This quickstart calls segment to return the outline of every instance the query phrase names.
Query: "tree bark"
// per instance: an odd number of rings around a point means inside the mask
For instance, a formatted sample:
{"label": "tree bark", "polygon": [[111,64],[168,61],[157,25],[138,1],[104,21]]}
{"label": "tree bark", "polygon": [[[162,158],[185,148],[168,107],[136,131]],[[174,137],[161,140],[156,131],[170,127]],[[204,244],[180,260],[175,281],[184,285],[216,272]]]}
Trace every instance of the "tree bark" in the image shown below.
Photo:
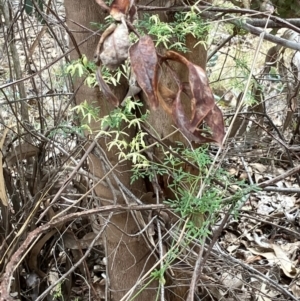
{"label": "tree bark", "polygon": [[[137,236],[130,237],[125,234],[132,235],[140,231],[130,213],[114,215],[105,232],[107,258],[108,266],[109,292],[107,298],[111,300],[119,301],[136,282],[153,264],[154,260],[142,237]],[[78,44],[92,34],[77,24],[79,24],[94,31],[95,29],[89,24],[92,22],[104,23],[104,15],[100,8],[94,1],[88,0],[75,1],[71,0],[66,0],[65,2],[67,21],[68,27],[72,32]],[[106,116],[113,108],[103,97],[98,88],[92,89],[81,85],[76,96],[76,101],[78,104],[86,100],[91,103],[97,101],[97,104],[100,108],[100,117]],[[118,177],[122,182],[131,192],[140,197],[145,191],[144,185],[142,181],[138,181],[130,186],[130,170],[131,166],[127,163],[117,167]],[[122,204],[126,203],[123,197],[118,195],[116,200],[113,190],[99,184],[95,189],[97,196],[106,200],[113,200],[115,203]],[[100,36],[94,36],[80,46],[80,52],[86,55],[89,60],[93,60],[94,52]],[[103,164],[99,158],[95,156],[90,156],[90,171],[100,178],[108,172],[103,168]],[[155,300],[156,293],[146,287],[134,300]],[[112,151],[106,153],[108,159],[113,166],[118,163],[118,158],[116,152]],[[124,97],[126,93],[127,86],[125,83],[114,92],[119,98]],[[106,150],[106,141],[100,138],[99,143]],[[71,53],[71,59],[78,59],[78,55],[75,51]],[[92,124],[91,127],[95,130],[100,129],[99,124]],[[117,188],[117,184],[112,181],[112,185]],[[110,204],[103,201],[102,205]],[[75,86],[79,86],[76,81]]]}
{"label": "tree bark", "polygon": [[[132,216],[127,213],[114,215],[108,227],[105,232],[106,248],[108,264],[108,269],[109,289],[108,300],[119,301],[134,285],[140,277],[148,271],[155,262],[155,257],[152,255],[143,238],[138,236],[132,237],[127,236],[126,233],[131,235],[137,233],[139,230]],[[71,0],[65,0],[67,23],[74,36],[77,43],[78,44],[93,33],[84,28],[89,28],[95,30],[90,24],[92,22],[104,23],[104,15],[100,8],[94,1],[88,0],[75,1]],[[98,89],[91,89],[85,86],[81,86],[78,91],[76,97],[76,102],[80,103],[86,100],[90,102],[96,102],[100,108],[100,117],[107,115],[113,108],[104,98]],[[175,130],[174,129],[171,117],[160,108],[150,114],[149,121],[158,134],[159,138],[163,138]],[[118,177],[127,188],[136,195],[140,197],[147,192],[145,185],[141,179],[130,186],[130,164],[127,163],[117,167]],[[188,59],[205,68],[206,56],[206,52],[202,45],[193,48],[196,42],[192,35],[187,38],[187,45],[193,51],[187,54]],[[120,204],[126,203],[123,197],[118,195],[116,200],[113,191],[102,185],[98,185],[95,189],[96,194],[103,199],[109,199]],[[140,291],[142,292],[133,299],[139,301],[148,301],[155,300],[157,296],[156,283],[153,283]],[[92,60],[99,36],[93,36],[80,46],[80,52]],[[103,167],[103,163],[97,156],[90,156],[90,171],[100,178],[108,172]],[[106,156],[113,166],[119,162],[116,153],[107,151]],[[126,83],[114,91],[119,99],[125,96],[127,88]],[[181,78],[187,79],[187,71],[180,66],[176,66],[176,70]],[[178,131],[175,135],[169,138],[169,142],[181,141],[186,142]],[[160,0],[152,3],[152,5],[166,5],[165,1]],[[71,54],[71,59],[78,59],[78,53],[74,51]],[[105,149],[106,143],[105,139],[100,139],[99,144]],[[99,124],[92,124],[94,130],[99,129]],[[149,1],[139,1],[139,4],[144,5]],[[174,83],[168,83],[168,79],[166,79],[168,86],[174,86]],[[112,180],[112,186],[117,187],[116,183]],[[75,85],[77,89],[79,84],[76,81]],[[105,201],[101,205],[108,205]],[[129,135],[135,135],[132,131]],[[190,103],[185,104],[189,107]]]}

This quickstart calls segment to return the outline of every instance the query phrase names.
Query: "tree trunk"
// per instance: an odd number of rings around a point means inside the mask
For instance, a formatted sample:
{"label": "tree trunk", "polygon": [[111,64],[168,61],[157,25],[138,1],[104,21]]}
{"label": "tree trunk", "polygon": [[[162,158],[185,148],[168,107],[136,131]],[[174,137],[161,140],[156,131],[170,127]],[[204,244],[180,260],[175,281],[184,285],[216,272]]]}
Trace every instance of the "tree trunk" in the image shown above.
{"label": "tree trunk", "polygon": [[[137,233],[139,230],[131,214],[126,213],[113,216],[105,232],[106,248],[108,265],[109,293],[107,297],[110,300],[119,301],[132,288],[139,278],[148,271],[155,262],[155,258],[151,253],[145,242],[141,236],[127,236],[126,233],[130,235]],[[68,26],[75,38],[77,44],[92,35],[92,31],[88,31],[84,28],[90,28],[94,31],[90,23],[93,22],[104,23],[104,15],[99,6],[92,0],[83,0],[79,1],[65,0],[66,13]],[[90,102],[96,102],[100,108],[100,117],[107,115],[113,108],[104,98],[98,89],[91,89],[85,86],[81,86],[76,95],[76,102],[80,103],[86,100]],[[160,107],[157,111],[150,114],[149,121],[156,130],[160,138],[162,138],[174,131],[171,118]],[[141,179],[130,186],[130,163],[117,166],[118,177],[127,188],[138,197],[140,197],[147,192],[145,185]],[[193,52],[188,53],[188,58],[204,68],[206,60],[206,50],[201,46],[193,47],[196,41],[190,35],[187,39],[188,46]],[[102,185],[98,185],[95,189],[96,194],[102,199],[108,200],[113,200],[120,204],[126,203],[122,195],[115,195],[113,191]],[[85,54],[89,60],[92,60],[99,36],[92,36],[79,47],[82,54]],[[156,284],[154,283],[144,289],[133,299],[139,301],[148,301],[155,300],[158,293],[155,288]],[[107,173],[103,166],[103,162],[96,156],[90,156],[90,172],[101,178]],[[118,158],[115,152],[110,152],[106,151],[106,156],[113,166],[118,163]],[[126,93],[127,85],[125,84],[114,91],[118,98],[122,99]],[[176,141],[184,141],[183,137],[178,133],[169,139],[170,143]],[[176,69],[182,78],[187,78],[187,70],[180,70],[181,66]],[[165,5],[165,1],[155,1],[150,5]],[[78,53],[74,51],[70,54],[72,59],[78,59]],[[106,141],[100,138],[99,144],[105,149]],[[93,130],[99,129],[98,124],[92,124]],[[149,1],[139,1],[139,4],[144,5]],[[113,187],[117,187],[116,183],[111,178]],[[104,200],[101,205],[108,205]],[[132,297],[138,292],[138,288],[132,296]],[[75,83],[76,89],[79,84]]]}
{"label": "tree trunk", "polygon": [[[119,301],[124,295],[136,282],[142,275],[146,271],[153,265],[154,261],[142,237],[136,236],[130,237],[125,234],[132,235],[140,231],[130,213],[128,213],[114,215],[105,231],[109,286],[108,300],[112,300]],[[75,39],[78,44],[84,39],[92,34],[77,25],[79,24],[94,30],[89,23],[93,22],[104,23],[104,16],[99,6],[92,1],[88,0],[75,1],[71,0],[65,1],[67,19],[69,29],[73,31]],[[113,108],[103,97],[98,88],[92,89],[85,86],[81,86],[76,96],[76,102],[79,103],[86,100],[91,103],[97,100],[97,104],[100,108],[100,117],[108,115]],[[130,185],[130,164],[123,164],[117,167],[118,177],[122,182],[131,192],[139,197],[145,192],[143,181],[135,181],[134,185]],[[95,189],[96,194],[102,199],[109,200],[113,200],[118,204],[122,204],[126,203],[122,196],[118,195],[116,201],[114,198],[114,192],[102,185],[98,185]],[[94,36],[80,46],[80,51],[92,60],[100,36]],[[107,172],[103,167],[100,159],[92,155],[90,164],[91,168],[90,171],[100,178],[104,176]],[[138,296],[135,300],[155,300],[155,291],[145,288]],[[115,152],[106,152],[108,160],[114,165],[118,162],[118,158]],[[124,86],[119,86],[115,93],[120,98],[125,96],[127,87],[125,83]],[[74,51],[71,55],[71,59],[78,59],[78,54]],[[106,148],[104,139],[100,139],[99,143],[105,150]],[[94,130],[99,129],[99,124],[92,125]],[[102,205],[112,204],[103,201]],[[117,186],[112,179],[112,185]]]}

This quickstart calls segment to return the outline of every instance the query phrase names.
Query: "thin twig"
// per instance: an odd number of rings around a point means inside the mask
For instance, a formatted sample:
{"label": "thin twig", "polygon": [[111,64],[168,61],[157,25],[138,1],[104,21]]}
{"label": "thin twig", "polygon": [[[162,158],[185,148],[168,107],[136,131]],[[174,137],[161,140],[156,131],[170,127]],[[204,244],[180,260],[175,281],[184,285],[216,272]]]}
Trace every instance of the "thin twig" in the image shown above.
{"label": "thin twig", "polygon": [[[235,13],[242,14],[246,14],[259,15],[266,16],[266,13],[259,12],[254,10],[236,9],[230,9],[214,7],[208,7],[198,6],[201,11],[200,15],[206,18],[216,20],[216,14],[212,12],[222,12],[230,14]],[[259,37],[264,31],[261,29],[255,27],[246,21],[247,22],[241,22],[239,17],[231,17],[227,19],[218,20],[221,22],[227,22],[235,25],[240,28],[242,28],[247,31]],[[300,49],[300,44],[298,43],[283,39],[268,33],[264,33],[264,39],[279,45],[299,51]],[[138,9],[142,11],[186,11],[190,10],[190,7],[175,6],[170,8],[162,7],[156,7],[138,6]],[[265,20],[264,28],[268,27],[267,25],[270,19],[281,23],[286,27],[292,29],[300,34],[299,28],[281,18],[274,16],[270,15],[268,19]]]}
{"label": "thin twig", "polygon": [[48,211],[51,205],[52,205],[57,201],[61,194],[68,186],[71,181],[77,173],[77,172],[85,161],[96,145],[96,140],[94,140],[90,145],[74,169],[70,174],[68,178],[64,183],[55,196],[52,200],[48,208],[42,212],[36,224],[38,224]]}
{"label": "thin twig", "polygon": [[165,209],[167,206],[160,204],[152,204],[150,205],[133,205],[129,206],[115,205],[104,206],[100,208],[92,209],[84,211],[72,213],[65,216],[53,219],[47,223],[37,228],[28,234],[27,237],[17,251],[13,255],[10,260],[6,265],[5,273],[3,274],[2,281],[0,287],[1,296],[0,301],[13,301],[9,294],[10,288],[9,282],[11,278],[20,259],[28,249],[37,236],[47,232],[49,230],[69,221],[95,214],[103,213],[108,212],[117,212],[137,210],[139,211],[144,210],[158,210]]}
{"label": "thin twig", "polygon": [[[156,219],[157,230],[158,236],[158,243],[159,251],[160,265],[161,273],[164,269],[163,253],[163,248],[162,237],[161,228],[159,219]],[[161,300],[161,301],[165,301],[165,292],[164,285],[163,281],[160,281],[160,288],[161,296],[160,294]],[[159,196],[160,194],[158,190],[158,186],[156,184],[154,188],[155,189],[156,199],[157,202],[155,203],[159,204],[160,203]]]}
{"label": "thin twig", "polygon": [[231,35],[226,38],[213,49],[209,54],[207,58],[207,61],[211,61],[209,60],[222,48],[236,35],[234,34],[232,35]]}
{"label": "thin twig", "polygon": [[274,178],[258,184],[257,186],[263,188],[269,186],[278,182],[285,179],[286,178],[295,174],[299,172],[300,170],[300,165],[299,165],[295,167]]}
{"label": "thin twig", "polygon": [[276,192],[287,193],[292,193],[290,194],[298,193],[296,194],[300,193],[300,188],[293,188],[287,187],[289,188],[276,187],[268,186],[261,189],[264,191]]}
{"label": "thin twig", "polygon": [[263,217],[256,217],[252,215],[251,216],[247,214],[240,213],[239,216],[240,217],[244,217],[255,220],[261,223],[271,225],[275,228],[281,229],[295,236],[300,239],[300,233],[292,230],[280,225],[274,223],[263,219]]}
{"label": "thin twig", "polygon": [[[214,20],[219,17],[220,18],[227,14],[232,14],[247,15],[247,18],[242,19],[250,25],[258,27],[267,28],[282,28],[284,27],[292,29],[296,32],[300,33],[299,25],[300,23],[300,18],[290,18],[284,19],[279,17],[275,15],[270,15],[270,22],[267,18],[261,19],[256,19],[250,18],[251,15],[256,16],[266,17],[267,13],[254,10],[238,8],[225,8],[214,6],[198,6],[199,10],[201,11],[200,15],[204,17],[213,19]],[[144,6],[141,5],[137,6],[139,11],[164,11],[175,12],[190,11],[190,6],[174,6],[170,7],[160,6]],[[222,14],[216,15],[216,13],[224,13]]]}
{"label": "thin twig", "polygon": [[84,255],[65,273],[58,279],[53,283],[46,288],[41,295],[40,294],[36,300],[36,301],[43,300],[45,296],[46,297],[49,292],[65,279],[69,275],[79,267],[88,256],[93,248],[95,244],[98,240],[106,228],[113,214],[113,212],[111,212],[101,229],[97,234],[87,249]]}

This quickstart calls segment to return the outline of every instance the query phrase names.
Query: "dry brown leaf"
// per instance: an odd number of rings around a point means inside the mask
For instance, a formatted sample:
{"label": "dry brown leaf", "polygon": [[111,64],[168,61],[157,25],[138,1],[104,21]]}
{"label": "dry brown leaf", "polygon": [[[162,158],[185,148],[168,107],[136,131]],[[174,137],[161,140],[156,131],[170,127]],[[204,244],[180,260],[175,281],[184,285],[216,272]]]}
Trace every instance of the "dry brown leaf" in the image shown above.
{"label": "dry brown leaf", "polygon": [[230,245],[230,246],[225,249],[229,252],[228,253],[232,254],[234,251],[235,251],[241,246],[237,245]]}
{"label": "dry brown leaf", "polygon": [[281,246],[282,250],[288,254],[289,258],[292,258],[295,253],[299,251],[298,250],[300,247],[300,241],[296,241],[292,243],[287,243]]}
{"label": "dry brown leaf", "polygon": [[232,289],[236,289],[242,287],[243,283],[243,278],[241,274],[233,275],[230,273],[226,273],[226,272],[222,274],[221,279],[221,283],[226,287]]}
{"label": "dry brown leaf", "polygon": [[250,264],[256,262],[256,261],[260,261],[262,258],[262,257],[258,255],[256,256],[252,256],[248,257],[246,261],[244,262]]}
{"label": "dry brown leaf", "polygon": [[103,32],[99,41],[96,48],[94,56],[95,65],[100,66],[101,61],[100,56],[100,52],[101,54],[103,44],[106,39],[110,35],[116,30],[117,26],[117,24],[114,23],[110,24],[108,28]]}
{"label": "dry brown leaf", "polygon": [[296,276],[299,271],[293,264],[282,249],[278,245],[270,244],[270,245],[274,250],[274,252],[262,252],[252,248],[247,249],[252,252],[254,254],[259,255],[267,259],[268,259],[269,262],[280,266],[281,269],[287,277],[292,278]]}
{"label": "dry brown leaf", "polygon": [[104,66],[108,67],[109,69],[114,70],[120,66],[128,57],[128,50],[130,46],[129,33],[126,24],[119,23],[111,34],[106,37],[103,43],[102,48],[100,55],[100,58]]}
{"label": "dry brown leaf", "polygon": [[185,137],[190,141],[194,141],[200,144],[214,142],[214,139],[204,136],[198,131],[191,132],[190,127],[190,121],[186,115],[183,108],[181,101],[181,90],[179,89],[174,103],[173,104],[172,115],[175,122],[178,127]]}
{"label": "dry brown leaf", "polygon": [[236,176],[238,173],[238,169],[234,168],[236,167],[232,167],[227,170],[230,175],[232,176]]}
{"label": "dry brown leaf", "polygon": [[157,90],[158,80],[157,76],[158,60],[155,47],[151,37],[148,36],[144,36],[139,39],[139,41],[132,45],[129,51],[130,56],[130,60],[132,69],[136,76],[136,79],[139,85],[146,95],[149,106],[153,109],[157,109],[159,102],[157,95]]}
{"label": "dry brown leaf", "polygon": [[[257,301],[271,301],[273,300],[267,297],[270,292],[269,288],[265,282],[263,282],[259,291],[259,297],[258,295]],[[262,295],[260,295],[261,292]]]}
{"label": "dry brown leaf", "polygon": [[296,298],[300,298],[300,282],[298,281],[295,282],[291,285],[290,289]]}
{"label": "dry brown leaf", "polygon": [[262,164],[258,163],[250,163],[249,166],[250,166],[255,170],[256,170],[261,173],[264,173],[267,169],[268,167]]}
{"label": "dry brown leaf", "polygon": [[168,51],[165,56],[166,58],[185,64],[189,71],[189,83],[190,89],[192,96],[192,116],[191,121],[190,130],[194,131],[197,127],[203,120],[209,112],[214,108],[215,104],[213,94],[209,86],[207,77],[204,71],[201,67],[196,65],[192,63],[183,56],[173,51]]}
{"label": "dry brown leaf", "polygon": [[205,121],[212,131],[212,139],[216,142],[221,146],[223,142],[223,139],[225,135],[224,126],[223,116],[222,112],[216,104],[215,104],[213,108],[207,115],[204,120],[206,120]]}
{"label": "dry brown leaf", "polygon": [[291,278],[294,278],[297,274],[298,272],[294,265],[288,257],[286,253],[279,245],[273,244],[272,245],[272,246],[277,257],[280,261],[280,264],[285,275]]}
{"label": "dry brown leaf", "polygon": [[[223,116],[221,110],[215,105],[214,97],[209,85],[207,77],[204,71],[201,67],[194,64],[180,54],[173,51],[167,51],[163,59],[166,60],[172,60],[185,65],[189,72],[189,84],[185,83],[181,83],[177,75],[171,71],[175,81],[178,85],[178,89],[174,103],[173,101],[172,115],[176,124],[181,131],[190,141],[194,141],[201,144],[202,143],[216,142],[221,145],[225,136]],[[182,91],[189,96],[191,103],[191,115],[189,118],[184,111],[181,101],[181,93]],[[204,122],[209,126],[211,133],[200,130],[198,126]]]}

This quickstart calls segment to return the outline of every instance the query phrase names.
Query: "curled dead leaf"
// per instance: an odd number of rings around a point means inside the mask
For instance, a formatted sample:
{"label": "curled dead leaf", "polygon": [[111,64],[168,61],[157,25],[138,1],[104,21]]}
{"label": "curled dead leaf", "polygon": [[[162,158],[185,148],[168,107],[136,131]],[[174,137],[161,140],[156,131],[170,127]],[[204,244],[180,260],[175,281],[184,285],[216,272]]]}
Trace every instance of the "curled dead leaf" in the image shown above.
{"label": "curled dead leaf", "polygon": [[[178,78],[174,77],[179,87],[176,98],[176,100],[173,104],[172,115],[176,124],[183,133],[188,139],[199,143],[216,142],[221,145],[225,135],[223,118],[221,110],[216,106],[213,94],[209,86],[208,80],[204,71],[202,68],[192,63],[183,56],[173,51],[167,51],[164,57],[164,60],[172,60],[183,64],[188,68],[189,74],[189,85],[186,83],[178,83]],[[181,92],[183,91],[191,98],[191,118],[187,117],[183,109],[181,102]],[[203,123],[204,120],[212,132],[205,133],[197,128],[198,126]]]}
{"label": "curled dead leaf", "polygon": [[192,96],[192,111],[191,126],[191,130],[195,130],[197,126],[201,123],[210,110],[212,110],[215,105],[214,97],[208,83],[208,80],[204,71],[201,67],[196,65],[192,63],[183,56],[173,51],[168,51],[165,56],[166,58],[185,64],[189,71],[189,81],[190,89]]}
{"label": "curled dead leaf", "polygon": [[[102,47],[102,50],[99,49],[100,53],[100,59],[104,66],[108,67],[109,69],[114,70],[120,66],[128,57],[128,50],[130,46],[129,33],[127,26],[123,23],[120,23],[115,26],[112,26],[112,28],[115,28],[112,33],[107,36],[104,41]],[[100,46],[97,48],[101,48],[101,43],[99,42]],[[105,35],[105,33],[102,34]],[[110,34],[110,29],[109,32]]]}
{"label": "curled dead leaf", "polygon": [[287,277],[292,278],[290,279],[295,278],[298,273],[299,273],[299,269],[296,268],[293,263],[288,257],[286,253],[284,251],[279,245],[271,244],[270,245],[273,250],[272,252],[268,251],[267,252],[259,251],[256,249],[252,248],[248,248],[248,250],[252,252],[254,254],[259,255],[267,259],[270,263],[274,265],[274,264],[279,265],[280,268]]}
{"label": "curled dead leaf", "polygon": [[201,144],[206,143],[214,142],[214,140],[208,137],[202,136],[200,132],[201,131],[195,131],[193,132],[189,129],[191,128],[189,119],[186,115],[183,108],[180,97],[182,91],[183,90],[179,89],[174,104],[173,102],[172,115],[174,120],[176,124],[185,137],[190,141],[194,141]]}
{"label": "curled dead leaf", "polygon": [[159,103],[157,95],[157,87],[158,83],[157,74],[158,60],[155,47],[152,39],[148,36],[143,36],[135,44],[130,47],[129,52],[131,64],[132,69],[136,76],[137,81],[139,85],[146,95],[149,105],[152,109],[156,109]]}

